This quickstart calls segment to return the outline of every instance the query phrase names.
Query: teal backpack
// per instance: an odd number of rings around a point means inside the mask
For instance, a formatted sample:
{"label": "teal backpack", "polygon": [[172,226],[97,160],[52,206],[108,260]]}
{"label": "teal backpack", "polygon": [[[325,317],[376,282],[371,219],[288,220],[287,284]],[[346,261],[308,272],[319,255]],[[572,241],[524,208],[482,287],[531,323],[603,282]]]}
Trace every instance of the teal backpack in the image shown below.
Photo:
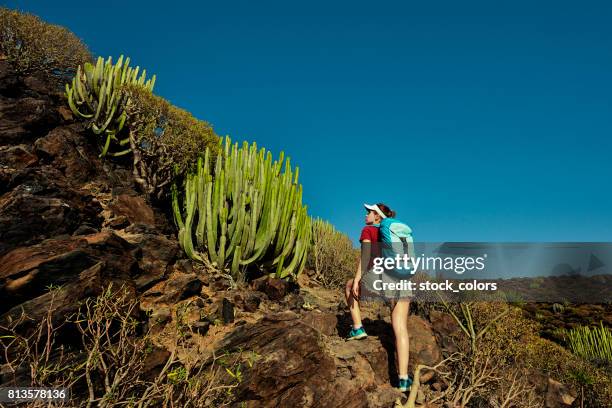
{"label": "teal backpack", "polygon": [[[394,258],[398,255],[403,258],[404,253],[410,257],[415,257],[414,244],[411,227],[402,222],[393,218],[384,218],[381,222],[379,226],[380,241],[382,242],[382,253],[384,257]],[[405,273],[409,273],[407,270]]]}

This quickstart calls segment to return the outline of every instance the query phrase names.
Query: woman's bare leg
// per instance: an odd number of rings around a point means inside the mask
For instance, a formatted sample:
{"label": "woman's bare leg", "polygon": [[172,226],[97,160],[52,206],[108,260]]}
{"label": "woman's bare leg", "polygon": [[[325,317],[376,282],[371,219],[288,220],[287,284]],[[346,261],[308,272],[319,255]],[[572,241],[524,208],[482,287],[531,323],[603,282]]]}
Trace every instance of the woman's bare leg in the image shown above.
{"label": "woman's bare leg", "polygon": [[345,299],[349,307],[353,323],[353,327],[357,327],[362,326],[361,314],[360,312],[359,303],[352,293],[353,279],[352,279],[347,282],[345,289]]}
{"label": "woman's bare leg", "polygon": [[409,344],[407,325],[407,321],[409,312],[410,299],[401,299],[393,305],[392,316],[392,324],[396,341],[396,347],[398,362],[398,371],[400,377],[407,376],[408,372]]}

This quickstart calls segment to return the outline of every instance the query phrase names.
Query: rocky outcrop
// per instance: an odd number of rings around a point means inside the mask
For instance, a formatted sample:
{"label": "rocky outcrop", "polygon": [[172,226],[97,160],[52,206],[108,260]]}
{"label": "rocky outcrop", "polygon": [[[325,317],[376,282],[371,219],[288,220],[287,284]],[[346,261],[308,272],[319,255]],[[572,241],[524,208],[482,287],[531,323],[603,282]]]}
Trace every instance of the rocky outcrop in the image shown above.
{"label": "rocky outcrop", "polygon": [[0,254],[4,253],[15,247],[38,243],[45,239],[64,234],[72,234],[81,225],[86,224],[94,228],[99,227],[101,220],[98,215],[101,210],[100,206],[91,195],[79,191],[70,185],[63,175],[56,169],[52,167],[42,167],[34,168],[30,167],[15,171],[6,187],[8,191],[0,197]]}
{"label": "rocky outcrop", "polygon": [[[177,241],[170,237],[161,234],[149,224],[131,224],[123,230],[116,232],[125,240],[135,246],[139,250],[138,263],[138,274],[134,278],[134,282],[136,286],[140,291],[144,291],[150,288],[154,284],[163,280],[171,272],[173,263],[175,262],[180,252],[180,248]],[[142,202],[137,205],[142,207]]]}
{"label": "rocky outcrop", "polygon": [[360,407],[389,406],[400,394],[388,385],[387,377],[378,375],[377,371],[385,372],[386,354],[377,359],[371,349],[373,343],[360,343],[364,350],[359,350],[357,343],[344,343],[353,351],[337,346],[331,346],[325,335],[302,321],[301,315],[288,311],[265,316],[259,323],[240,326],[223,341],[222,348],[230,352],[240,349],[249,351],[261,356],[253,366],[245,372],[243,380],[236,391],[238,401],[254,407],[281,407],[290,406],[313,407]]}
{"label": "rocky outcrop", "polygon": [[70,111],[65,105],[63,91],[34,76],[22,77],[14,74],[8,62],[0,57],[0,299],[0,325],[17,319],[22,313],[37,320],[51,306],[54,320],[60,321],[74,311],[80,300],[96,295],[109,283],[126,286],[137,295],[166,278],[180,251],[165,210],[157,208],[138,192],[132,178],[129,160],[104,161],[98,158],[98,148],[80,123],[74,122]]}
{"label": "rocky outcrop", "polygon": [[0,316],[0,324],[6,327],[10,325],[13,329],[24,335],[28,335],[36,330],[38,323],[49,315],[52,327],[61,327],[63,323],[77,312],[81,301],[100,294],[107,284],[111,282],[108,275],[108,266],[104,262],[100,262],[84,270],[64,285],[56,289],[50,290],[39,296],[16,305]]}
{"label": "rocky outcrop", "polygon": [[110,230],[95,234],[72,237],[68,236],[46,240],[33,246],[17,248],[0,258],[0,297],[6,299],[0,307],[1,312],[18,304],[44,294],[50,287],[64,285],[70,283],[82,272],[96,264],[103,264],[108,271],[107,276],[118,280],[129,281],[137,272],[136,268],[137,264],[136,256],[134,249],[136,248]]}
{"label": "rocky outcrop", "polygon": [[5,144],[15,144],[32,139],[38,135],[45,133],[53,127],[60,119],[59,112],[53,108],[53,103],[50,97],[32,97],[12,98],[0,95],[0,116],[3,118],[0,127],[0,143]]}
{"label": "rocky outcrop", "polygon": [[[397,398],[404,399],[404,394],[391,387],[397,380],[392,330],[388,323],[380,321],[369,321],[366,325],[369,335],[366,340],[348,342],[338,336],[339,317],[334,312],[318,310],[295,312],[289,311],[267,314],[260,321],[238,327],[227,336],[220,345],[220,351],[232,352],[238,350],[252,352],[261,357],[245,374],[244,379],[238,387],[237,398],[249,406],[283,407],[288,405],[310,407],[391,407]],[[431,329],[424,320],[416,316],[410,316],[410,366],[435,363],[442,357]]]}

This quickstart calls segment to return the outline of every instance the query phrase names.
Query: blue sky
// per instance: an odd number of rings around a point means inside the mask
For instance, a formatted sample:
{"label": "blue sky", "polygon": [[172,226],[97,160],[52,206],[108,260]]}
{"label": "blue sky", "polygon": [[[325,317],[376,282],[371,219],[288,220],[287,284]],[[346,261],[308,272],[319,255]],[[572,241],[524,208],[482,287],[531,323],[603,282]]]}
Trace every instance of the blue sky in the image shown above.
{"label": "blue sky", "polygon": [[274,152],[285,151],[300,168],[305,200],[312,215],[324,217],[356,240],[363,221],[362,202],[385,202],[398,212],[398,217],[413,227],[416,240],[435,241],[612,241],[612,24],[612,3],[604,1],[426,2],[273,2],[259,1],[150,3],[140,1],[54,2],[8,0],[3,4],[37,14],[47,21],[66,26],[82,38],[96,56],[128,54],[133,62],[157,74],[156,93],[212,124],[218,133],[239,140],[254,140]]}

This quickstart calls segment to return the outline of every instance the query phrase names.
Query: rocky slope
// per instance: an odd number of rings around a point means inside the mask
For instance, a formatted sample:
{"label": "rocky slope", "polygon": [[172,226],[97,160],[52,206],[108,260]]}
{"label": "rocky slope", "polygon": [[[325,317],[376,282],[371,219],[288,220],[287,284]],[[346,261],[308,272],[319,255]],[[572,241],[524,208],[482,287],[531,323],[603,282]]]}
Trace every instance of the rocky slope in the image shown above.
{"label": "rocky slope", "polygon": [[[262,278],[247,286],[235,287],[223,275],[211,273],[183,258],[167,209],[155,206],[136,190],[128,162],[101,161],[88,134],[64,105],[60,92],[36,77],[18,77],[12,72],[8,63],[0,60],[0,300],[0,325],[15,320],[24,312],[35,320],[25,321],[19,329],[24,333],[33,330],[32,322],[43,318],[51,307],[53,321],[59,324],[77,309],[80,301],[99,294],[111,282],[128,287],[155,326],[156,354],[146,367],[151,370],[162,365],[172,351],[171,329],[179,308],[184,311],[193,346],[180,357],[188,361],[190,353],[212,354],[221,350],[248,350],[262,357],[246,370],[235,391],[235,399],[249,406],[278,407],[294,406],[315,407],[391,407],[397,398],[405,399],[404,395],[392,387],[396,380],[393,338],[388,312],[374,305],[364,312],[370,337],[360,342],[345,342],[342,338],[349,330],[349,320],[341,295],[310,285],[305,274],[299,287],[274,279]],[[450,316],[432,313],[429,321],[411,315],[409,324],[412,367],[417,363],[432,364],[440,360],[445,337],[457,330]],[[16,379],[0,357],[0,387]],[[441,387],[430,374],[421,380],[434,388]],[[561,394],[551,396],[551,406],[561,406]],[[54,296],[50,296],[50,288],[59,287]]]}

